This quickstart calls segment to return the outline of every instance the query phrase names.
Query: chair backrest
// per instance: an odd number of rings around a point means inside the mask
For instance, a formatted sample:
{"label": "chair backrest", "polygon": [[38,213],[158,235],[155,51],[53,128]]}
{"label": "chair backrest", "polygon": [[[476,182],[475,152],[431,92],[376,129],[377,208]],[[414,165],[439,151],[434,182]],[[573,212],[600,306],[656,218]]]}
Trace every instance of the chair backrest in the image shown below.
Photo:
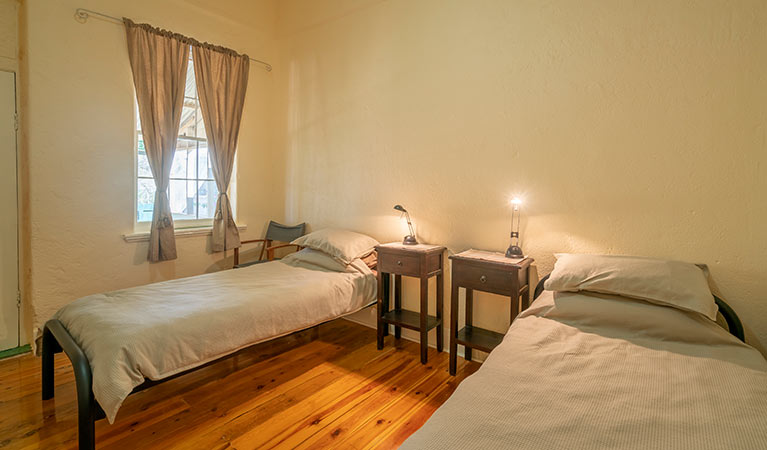
{"label": "chair backrest", "polygon": [[272,221],[270,221],[265,238],[270,240],[284,242],[288,243],[304,235],[306,228],[306,224],[302,223],[298,225],[290,226],[285,225]]}

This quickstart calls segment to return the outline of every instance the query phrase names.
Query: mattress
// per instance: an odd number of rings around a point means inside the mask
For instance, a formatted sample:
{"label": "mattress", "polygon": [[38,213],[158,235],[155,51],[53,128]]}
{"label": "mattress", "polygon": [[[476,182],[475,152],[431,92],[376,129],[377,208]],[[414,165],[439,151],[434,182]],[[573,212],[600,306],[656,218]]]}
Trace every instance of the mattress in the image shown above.
{"label": "mattress", "polygon": [[402,449],[637,449],[767,449],[767,363],[761,354],[701,315],[615,296],[575,293],[554,293],[547,291],[514,321],[505,337],[475,374],[466,379],[426,423],[403,444]]}
{"label": "mattress", "polygon": [[159,380],[206,363],[248,346],[315,325],[356,311],[372,303],[376,296],[376,278],[367,266],[357,259],[343,272],[327,270],[291,258],[242,268],[169,281],[84,297],[69,304],[55,314],[88,357],[92,371],[94,396],[112,424],[124,399],[146,379]]}

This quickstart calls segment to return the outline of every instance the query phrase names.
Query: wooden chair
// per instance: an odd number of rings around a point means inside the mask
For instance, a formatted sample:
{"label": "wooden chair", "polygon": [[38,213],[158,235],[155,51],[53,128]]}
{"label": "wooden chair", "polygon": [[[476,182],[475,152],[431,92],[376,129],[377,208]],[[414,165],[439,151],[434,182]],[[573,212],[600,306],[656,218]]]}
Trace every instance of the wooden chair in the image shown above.
{"label": "wooden chair", "polygon": [[[306,224],[302,223],[294,226],[287,226],[270,220],[270,222],[264,239],[258,239],[241,241],[241,245],[260,242],[263,243],[258,260],[239,264],[239,248],[234,248],[234,268],[244,267],[274,260],[274,250],[286,247],[296,247],[296,252],[302,247],[288,243],[305,234]],[[272,246],[273,241],[283,242],[283,244]],[[263,260],[265,252],[267,256],[267,260]]]}

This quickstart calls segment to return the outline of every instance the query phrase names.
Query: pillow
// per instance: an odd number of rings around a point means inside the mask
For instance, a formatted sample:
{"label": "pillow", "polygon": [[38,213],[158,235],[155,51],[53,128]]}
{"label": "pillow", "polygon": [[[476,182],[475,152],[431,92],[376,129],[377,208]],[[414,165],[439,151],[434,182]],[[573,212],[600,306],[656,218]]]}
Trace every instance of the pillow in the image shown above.
{"label": "pillow", "polygon": [[369,254],[379,242],[372,238],[363,234],[341,229],[323,229],[308,234],[293,241],[290,243],[324,252],[345,264],[349,264],[355,259],[360,258]]}
{"label": "pillow", "polygon": [[292,265],[309,265],[336,272],[346,272],[347,265],[340,262],[326,253],[308,248],[305,248],[298,252],[292,253],[281,259],[282,262]]}
{"label": "pillow", "polygon": [[555,291],[589,291],[635,298],[688,311],[698,312],[715,321],[718,309],[708,285],[705,270],[691,263],[625,256],[569,254],[556,254],[557,260],[549,279],[544,284],[545,289]]}

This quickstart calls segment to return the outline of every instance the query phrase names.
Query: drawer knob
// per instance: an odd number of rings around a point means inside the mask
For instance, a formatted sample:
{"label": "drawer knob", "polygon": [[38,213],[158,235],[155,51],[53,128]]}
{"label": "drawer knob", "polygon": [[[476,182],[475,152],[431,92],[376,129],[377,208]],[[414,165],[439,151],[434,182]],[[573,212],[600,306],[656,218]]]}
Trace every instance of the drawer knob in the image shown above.
{"label": "drawer knob", "polygon": [[402,266],[402,262],[403,261],[399,260],[395,263],[399,266]]}
{"label": "drawer knob", "polygon": [[481,275],[483,276],[480,276],[480,281],[481,283],[485,283],[487,281],[487,277],[485,275]]}

